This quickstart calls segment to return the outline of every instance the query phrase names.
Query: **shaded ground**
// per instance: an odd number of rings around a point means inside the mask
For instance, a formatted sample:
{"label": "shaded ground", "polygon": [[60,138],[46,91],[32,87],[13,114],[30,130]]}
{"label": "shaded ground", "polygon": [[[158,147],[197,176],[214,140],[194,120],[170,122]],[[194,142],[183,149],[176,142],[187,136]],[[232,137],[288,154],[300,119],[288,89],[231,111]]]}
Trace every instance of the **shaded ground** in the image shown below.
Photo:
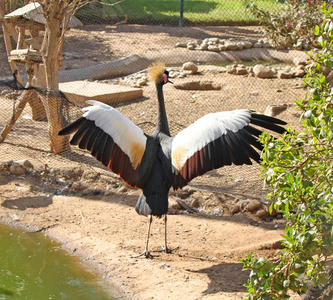
{"label": "shaded ground", "polygon": [[[265,197],[267,190],[263,188],[261,179],[257,178],[258,166],[236,168],[232,167],[212,172],[193,182],[188,190],[182,193],[171,193],[170,202],[174,203],[174,197],[181,197],[190,204],[198,200],[200,213],[191,214],[183,210],[172,209],[168,221],[170,247],[181,246],[174,254],[164,254],[153,260],[130,257],[143,251],[147,222],[146,218],[137,215],[134,208],[139,191],[128,188],[118,179],[97,166],[91,158],[80,151],[70,158],[51,155],[48,151],[46,124],[21,118],[5,143],[0,144],[1,161],[29,159],[36,168],[26,175],[18,176],[10,174],[6,164],[2,165],[0,176],[0,222],[37,231],[42,231],[64,244],[64,248],[90,262],[109,280],[113,283],[130,299],[239,299],[247,293],[243,286],[249,274],[241,271],[243,265],[237,260],[243,258],[252,250],[256,256],[274,257],[277,251],[275,243],[283,232],[284,221],[277,218],[260,219],[250,212],[242,212],[232,215],[229,210],[232,205],[257,197]],[[289,108],[278,117],[296,125],[300,114],[294,109],[293,100],[298,99],[304,94],[300,79],[282,80],[277,79],[267,80],[220,73],[219,68],[202,66],[199,75],[184,79],[174,79],[178,83],[184,80],[211,80],[223,86],[220,91],[180,91],[169,85],[165,86],[166,104],[172,131],[177,132],[204,114],[213,111],[237,108],[251,108],[263,113],[268,104],[288,104]],[[133,54],[173,50],[175,42],[186,42],[189,38],[257,36],[251,27],[242,28],[228,27],[184,28],[126,25],[122,26],[88,26],[70,31],[64,52],[81,54],[64,62],[64,68],[88,66]],[[118,108],[136,124],[141,124],[147,132],[151,131],[156,113],[156,99],[154,85],[143,86],[144,98]],[[163,241],[163,220],[154,220],[150,248],[158,249]],[[0,76],[7,76],[11,73],[7,64],[2,63],[0,71]],[[2,96],[3,111],[10,111],[12,103]],[[0,45],[0,60],[5,63],[4,48],[1,40]],[[82,183],[86,189],[74,188],[76,183]],[[0,118],[2,125],[8,113]],[[84,157],[87,164],[80,164]],[[36,143],[37,137],[45,137]],[[24,114],[29,115],[29,107]],[[176,51],[188,51],[183,48]]]}

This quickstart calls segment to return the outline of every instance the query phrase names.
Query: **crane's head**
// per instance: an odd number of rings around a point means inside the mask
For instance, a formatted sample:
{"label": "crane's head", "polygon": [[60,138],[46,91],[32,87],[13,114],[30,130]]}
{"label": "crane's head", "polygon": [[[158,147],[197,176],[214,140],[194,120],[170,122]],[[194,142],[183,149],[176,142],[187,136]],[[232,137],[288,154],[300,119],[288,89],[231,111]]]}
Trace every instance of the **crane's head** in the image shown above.
{"label": "crane's head", "polygon": [[165,64],[161,62],[155,62],[149,66],[148,69],[148,76],[149,80],[154,82],[157,84],[161,84],[163,85],[167,83],[172,81],[169,81],[169,73],[166,69],[165,71]]}

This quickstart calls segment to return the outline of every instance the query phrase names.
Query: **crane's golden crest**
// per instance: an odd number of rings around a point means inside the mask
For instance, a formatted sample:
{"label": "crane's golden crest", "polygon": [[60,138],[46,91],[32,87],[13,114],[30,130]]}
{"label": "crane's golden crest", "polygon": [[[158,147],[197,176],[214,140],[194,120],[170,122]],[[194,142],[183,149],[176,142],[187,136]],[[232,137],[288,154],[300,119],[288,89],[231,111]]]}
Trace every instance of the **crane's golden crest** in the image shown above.
{"label": "crane's golden crest", "polygon": [[163,81],[163,74],[165,70],[165,64],[161,62],[153,62],[148,68],[148,79],[156,83],[157,82]]}

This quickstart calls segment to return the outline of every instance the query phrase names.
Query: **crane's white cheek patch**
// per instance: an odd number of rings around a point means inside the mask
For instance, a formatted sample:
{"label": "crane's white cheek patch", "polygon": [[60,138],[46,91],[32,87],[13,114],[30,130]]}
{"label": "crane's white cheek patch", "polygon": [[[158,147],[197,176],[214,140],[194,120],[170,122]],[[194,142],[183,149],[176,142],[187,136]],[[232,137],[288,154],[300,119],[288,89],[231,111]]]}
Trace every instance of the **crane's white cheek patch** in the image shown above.
{"label": "crane's white cheek patch", "polygon": [[133,143],[131,146],[130,152],[129,154],[130,160],[134,169],[136,169],[141,162],[145,151],[145,147],[144,147],[139,143]]}
{"label": "crane's white cheek patch", "polygon": [[187,157],[186,158],[187,150],[183,147],[179,147],[172,151],[172,163],[175,169],[177,174],[179,174],[178,173],[184,165]]}

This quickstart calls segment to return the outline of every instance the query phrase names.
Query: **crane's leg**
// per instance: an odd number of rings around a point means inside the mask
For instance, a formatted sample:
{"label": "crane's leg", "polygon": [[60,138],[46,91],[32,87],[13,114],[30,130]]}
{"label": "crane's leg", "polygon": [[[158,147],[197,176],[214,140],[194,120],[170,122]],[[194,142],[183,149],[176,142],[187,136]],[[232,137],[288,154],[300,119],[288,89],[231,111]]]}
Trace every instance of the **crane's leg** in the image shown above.
{"label": "crane's leg", "polygon": [[160,252],[164,251],[166,253],[172,253],[172,251],[179,249],[179,246],[176,247],[172,249],[169,249],[167,246],[167,214],[164,215],[164,219],[165,231],[164,229],[165,237],[165,246],[161,245],[162,249],[163,250],[158,250],[155,252]]}
{"label": "crane's leg", "polygon": [[132,258],[136,258],[141,256],[145,256],[147,258],[152,258],[160,255],[152,255],[148,249],[149,238],[150,236],[150,231],[152,220],[153,219],[152,215],[148,215],[148,228],[146,242],[145,251],[140,254],[136,256],[132,256]]}

